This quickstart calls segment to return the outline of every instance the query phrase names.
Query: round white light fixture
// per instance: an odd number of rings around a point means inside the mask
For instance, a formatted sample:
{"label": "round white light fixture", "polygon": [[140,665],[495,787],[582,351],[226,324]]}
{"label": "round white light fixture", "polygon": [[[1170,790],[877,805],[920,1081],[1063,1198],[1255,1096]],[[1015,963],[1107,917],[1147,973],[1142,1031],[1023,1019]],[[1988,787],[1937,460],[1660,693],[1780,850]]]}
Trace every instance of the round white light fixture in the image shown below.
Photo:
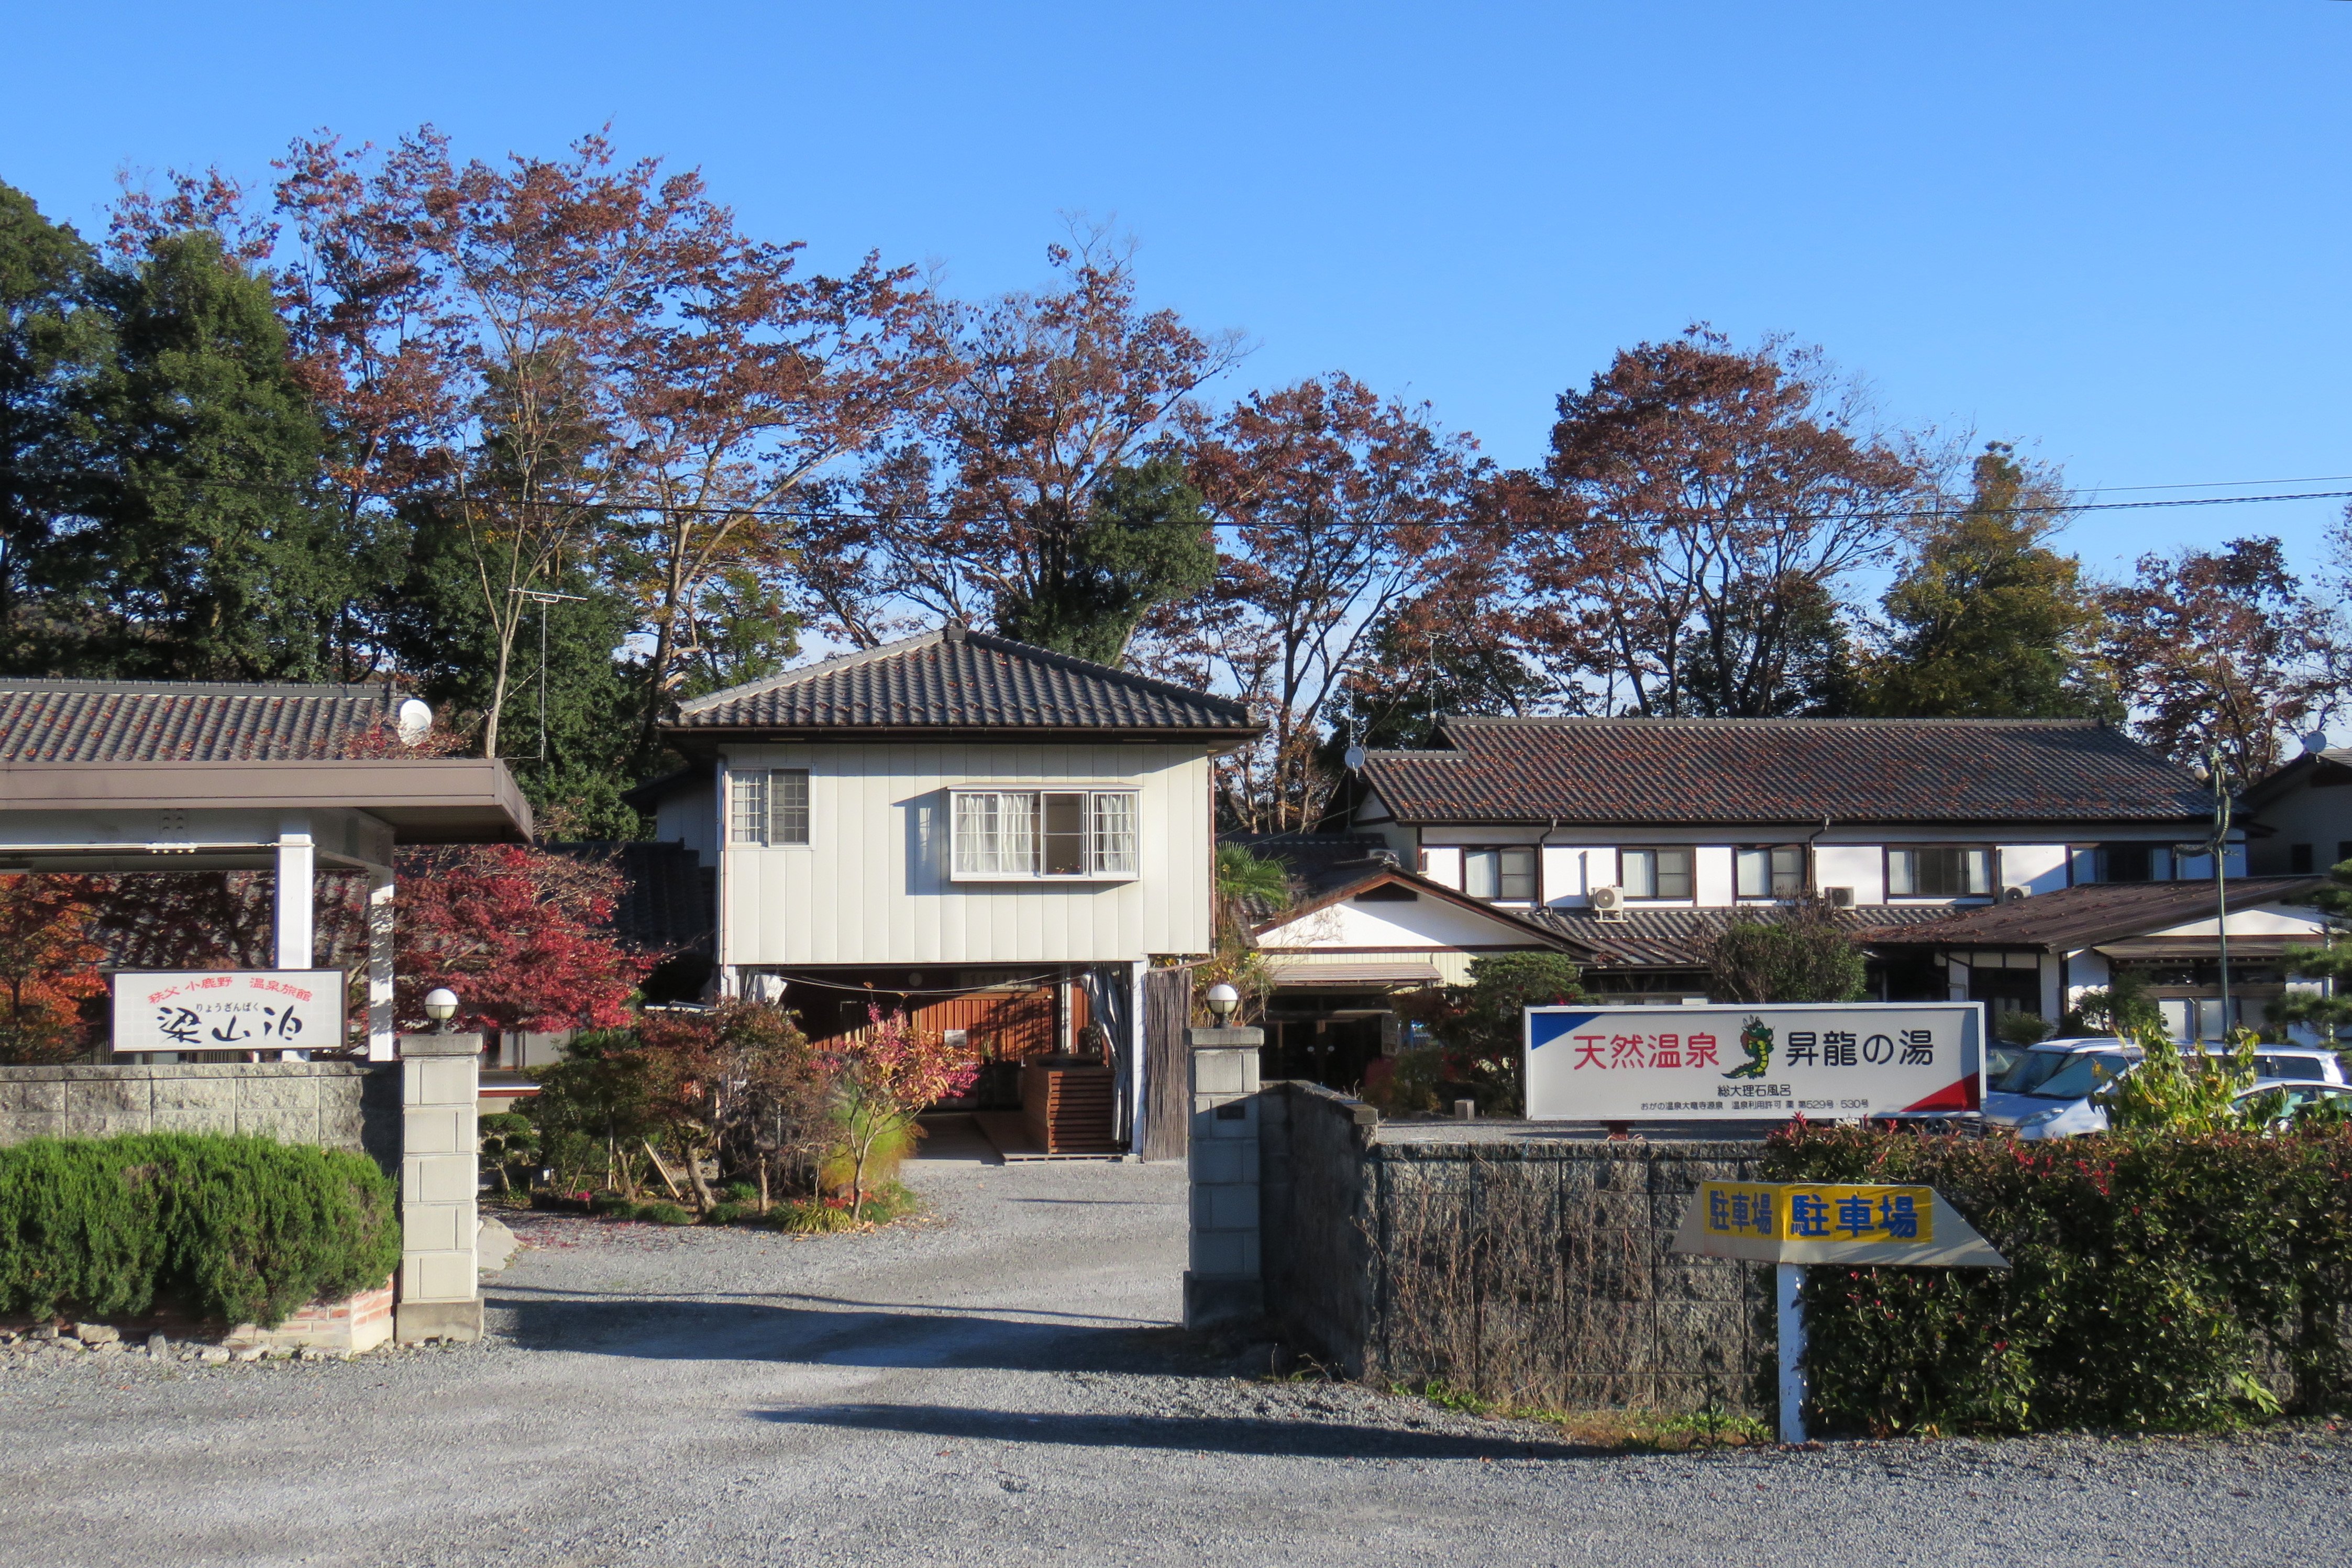
{"label": "round white light fixture", "polygon": [[1207,1008],[1217,1020],[1219,1026],[1224,1026],[1239,1005],[1241,998],[1236,989],[1229,984],[1219,983],[1209,989],[1204,999]]}
{"label": "round white light fixture", "polygon": [[436,987],[426,994],[423,1001],[424,1009],[428,1018],[437,1025],[446,1025],[455,1016],[459,1005],[459,1000],[456,994],[447,988]]}
{"label": "round white light fixture", "polygon": [[395,726],[397,735],[402,744],[413,746],[423,741],[430,731],[433,724],[432,708],[420,700],[411,698],[403,700],[396,710]]}

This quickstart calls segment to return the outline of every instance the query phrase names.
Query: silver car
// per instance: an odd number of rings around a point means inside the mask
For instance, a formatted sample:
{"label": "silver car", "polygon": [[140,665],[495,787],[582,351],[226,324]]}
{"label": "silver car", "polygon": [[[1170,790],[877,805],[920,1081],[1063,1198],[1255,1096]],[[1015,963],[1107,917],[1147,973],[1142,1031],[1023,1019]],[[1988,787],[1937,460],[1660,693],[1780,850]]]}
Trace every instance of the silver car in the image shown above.
{"label": "silver car", "polygon": [[1987,1127],[2008,1129],[2026,1142],[2062,1138],[2107,1131],[2107,1111],[2092,1096],[2118,1080],[2143,1058],[2142,1048],[2108,1037],[2044,1041],[2016,1056],[2010,1068],[1987,1086],[1982,1118]]}
{"label": "silver car", "polygon": [[2274,1130],[2285,1130],[2316,1107],[2326,1103],[2352,1110],[2352,1086],[2338,1082],[2319,1082],[2300,1079],[2263,1079],[2233,1097],[2235,1105],[2249,1110],[2252,1103],[2275,1093],[2283,1098],[2283,1112],[2273,1116],[2269,1125]]}

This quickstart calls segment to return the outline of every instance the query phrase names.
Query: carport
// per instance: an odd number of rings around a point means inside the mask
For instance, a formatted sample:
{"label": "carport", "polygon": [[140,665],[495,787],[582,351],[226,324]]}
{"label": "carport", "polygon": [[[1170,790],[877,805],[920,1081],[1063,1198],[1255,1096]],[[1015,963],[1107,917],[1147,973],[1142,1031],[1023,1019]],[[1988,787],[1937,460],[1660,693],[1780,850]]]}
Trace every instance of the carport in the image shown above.
{"label": "carport", "polygon": [[430,718],[417,703],[403,713],[384,688],[16,680],[0,684],[0,872],[131,873],[260,870],[273,873],[273,940],[276,968],[313,968],[317,875],[322,868],[358,871],[367,876],[368,1059],[394,1059],[393,856],[397,846],[525,841],[531,834],[530,811],[506,763],[497,760],[347,754],[403,732],[421,737]]}

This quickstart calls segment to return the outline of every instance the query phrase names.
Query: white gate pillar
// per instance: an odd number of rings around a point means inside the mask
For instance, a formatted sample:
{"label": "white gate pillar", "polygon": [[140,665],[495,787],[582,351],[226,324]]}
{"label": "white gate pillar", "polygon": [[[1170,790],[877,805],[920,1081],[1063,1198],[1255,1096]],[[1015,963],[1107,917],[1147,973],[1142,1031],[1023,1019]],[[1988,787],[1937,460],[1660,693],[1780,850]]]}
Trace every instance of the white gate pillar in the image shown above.
{"label": "white gate pillar", "polygon": [[315,899],[314,884],[315,850],[308,815],[282,818],[276,850],[276,873],[273,889],[274,963],[280,970],[308,970],[314,966]]}
{"label": "white gate pillar", "polygon": [[1184,1324],[1189,1329],[1252,1321],[1263,1315],[1259,1201],[1259,1123],[1263,1030],[1252,1027],[1189,1029],[1192,1104],[1188,1163],[1191,1205],[1189,1266],[1183,1279]]}
{"label": "white gate pillar", "polygon": [[401,1179],[403,1247],[394,1333],[399,1343],[415,1343],[429,1338],[473,1342],[482,1335],[483,1311],[478,1286],[478,1107],[480,1034],[411,1034],[400,1037],[404,1110]]}

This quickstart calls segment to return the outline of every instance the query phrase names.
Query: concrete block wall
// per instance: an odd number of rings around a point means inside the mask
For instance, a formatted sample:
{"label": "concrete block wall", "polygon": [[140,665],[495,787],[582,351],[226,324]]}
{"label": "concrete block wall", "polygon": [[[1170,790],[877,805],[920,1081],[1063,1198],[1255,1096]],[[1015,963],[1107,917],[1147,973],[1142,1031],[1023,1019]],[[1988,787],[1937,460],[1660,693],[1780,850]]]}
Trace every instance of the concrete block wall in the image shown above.
{"label": "concrete block wall", "polygon": [[398,1169],[402,1131],[396,1068],[389,1064],[331,1062],[88,1065],[0,1068],[0,1147],[40,1136],[103,1137],[136,1132],[173,1131],[247,1134],[365,1152],[390,1173]]}
{"label": "concrete block wall", "polygon": [[410,1035],[400,1039],[403,1132],[401,1193],[404,1247],[394,1332],[403,1343],[430,1338],[477,1340],[482,1331],[482,1307],[478,1293],[478,1108],[481,1038],[478,1034]]}
{"label": "concrete block wall", "polygon": [[1189,1030],[1192,1100],[1188,1156],[1191,1206],[1188,1267],[1184,1279],[1185,1324],[1192,1329],[1255,1320],[1262,1310],[1259,1168],[1259,1055],[1264,1032],[1254,1027]]}
{"label": "concrete block wall", "polygon": [[1761,1148],[1754,1142],[1639,1142],[1557,1138],[1511,1124],[1375,1123],[1368,1108],[1309,1084],[1270,1085],[1261,1119],[1265,1313],[1286,1338],[1356,1375],[1410,1384],[1441,1381],[1507,1402],[1570,1408],[1697,1409],[1713,1399],[1739,1409],[1768,1408],[1773,1359],[1768,1267],[1674,1254],[1671,1238],[1699,1181],[1754,1178]]}

